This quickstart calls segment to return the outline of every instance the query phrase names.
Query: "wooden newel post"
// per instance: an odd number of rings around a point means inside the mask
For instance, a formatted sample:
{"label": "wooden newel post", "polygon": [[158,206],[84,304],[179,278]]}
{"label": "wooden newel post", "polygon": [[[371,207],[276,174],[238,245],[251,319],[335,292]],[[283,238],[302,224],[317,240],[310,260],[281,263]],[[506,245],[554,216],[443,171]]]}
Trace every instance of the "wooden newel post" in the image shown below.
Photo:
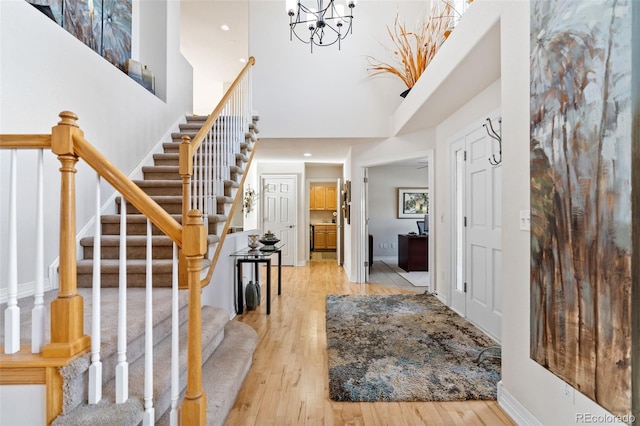
{"label": "wooden newel post", "polygon": [[90,347],[90,337],[84,334],[83,317],[84,319],[83,300],[77,291],[76,246],[76,223],[75,168],[78,158],[74,151],[73,135],[77,133],[82,134],[76,123],[78,117],[73,112],[64,111],[60,113],[61,122],[52,128],[52,152],[58,155],[61,165],[60,238],[59,288],[58,297],[51,305],[51,342],[43,348],[43,356],[48,357],[70,357],[84,351]]}
{"label": "wooden newel post", "polygon": [[[190,210],[191,200],[191,178],[193,174],[193,151],[191,143],[191,138],[187,136],[182,136],[182,142],[179,147],[179,173],[182,178],[182,223],[186,224],[188,212]],[[180,250],[179,255],[179,289],[183,290],[188,289],[188,283],[187,262],[185,257],[184,250]]]}
{"label": "wooden newel post", "polygon": [[201,315],[201,287],[200,278],[202,267],[202,261],[207,250],[207,242],[205,229],[200,211],[193,209],[188,212],[186,221],[183,225],[183,245],[182,250],[186,258],[188,279],[189,295],[188,340],[187,365],[187,388],[181,411],[182,425],[206,425],[206,395],[203,390],[202,383],[202,345],[201,336],[202,332]]}

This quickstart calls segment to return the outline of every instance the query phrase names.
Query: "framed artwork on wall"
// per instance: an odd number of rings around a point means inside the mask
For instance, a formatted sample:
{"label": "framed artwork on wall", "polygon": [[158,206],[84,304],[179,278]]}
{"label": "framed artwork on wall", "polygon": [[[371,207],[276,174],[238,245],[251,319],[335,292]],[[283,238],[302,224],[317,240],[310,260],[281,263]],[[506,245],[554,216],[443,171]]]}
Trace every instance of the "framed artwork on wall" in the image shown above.
{"label": "framed artwork on wall", "polygon": [[428,188],[398,188],[398,218],[415,218],[420,219],[424,217],[424,215],[428,213],[429,207],[429,193]]}

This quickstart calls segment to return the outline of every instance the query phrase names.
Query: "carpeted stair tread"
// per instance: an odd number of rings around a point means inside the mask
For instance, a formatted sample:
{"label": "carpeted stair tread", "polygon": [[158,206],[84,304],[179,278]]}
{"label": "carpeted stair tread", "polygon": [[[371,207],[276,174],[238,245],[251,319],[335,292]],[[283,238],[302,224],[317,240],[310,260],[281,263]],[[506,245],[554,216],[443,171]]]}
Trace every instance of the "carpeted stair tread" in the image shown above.
{"label": "carpeted stair tread", "polygon": [[[232,407],[252,363],[253,354],[257,345],[258,337],[254,329],[247,325],[236,321],[228,321],[225,326],[225,338],[211,356],[203,365],[203,388],[207,395],[207,425],[223,425]],[[169,414],[168,412],[157,421],[157,426],[169,426]],[[181,393],[181,402],[185,394]]]}
{"label": "carpeted stair tread", "polygon": [[[101,246],[114,246],[119,247],[120,243],[120,235],[103,235],[101,238]],[[136,235],[132,236],[127,236],[126,241],[128,245],[138,246],[142,246],[146,247],[146,242],[147,238],[146,235]],[[152,246],[172,246],[173,242],[169,237],[162,235],[152,235]],[[93,237],[85,237],[80,240],[80,244],[83,246],[94,246],[94,241]],[[207,240],[209,245],[216,243],[221,239],[215,235],[208,235]]]}
{"label": "carpeted stair tread", "polygon": [[[154,400],[153,404],[156,410],[156,419],[162,416],[164,412],[170,409],[171,401],[171,375],[162,373],[170,371],[171,361],[171,339],[167,338],[155,344],[154,349]],[[209,306],[202,306],[202,359],[206,361],[225,339],[225,325],[229,320],[227,311],[223,309]],[[144,393],[144,356],[129,366],[130,383],[129,394],[139,396],[142,400]],[[180,363],[179,370],[181,391],[186,385],[186,373],[187,345],[181,344],[179,354]],[[187,342],[188,323],[184,322],[180,329],[180,342]],[[116,391],[112,385],[106,394]]]}
{"label": "carpeted stair tread", "polygon": [[209,360],[203,364],[203,387],[207,395],[207,425],[223,425],[225,420],[229,413],[241,388],[252,363],[253,354],[257,345],[258,336],[254,329],[247,325],[236,321],[229,321],[225,327],[225,339],[220,345]]}
{"label": "carpeted stair tread", "polygon": [[[127,259],[146,259],[147,239],[147,235],[128,235],[126,239],[127,252],[126,250]],[[173,241],[167,236],[161,234],[159,235],[152,235],[152,259],[163,259],[172,258],[173,254]],[[103,235],[100,237],[101,255],[101,259],[119,259],[120,235]],[[94,259],[94,237],[85,237],[80,240],[84,259]],[[207,234],[207,241],[210,246],[220,241],[220,237],[212,234]]]}
{"label": "carpeted stair tread", "polygon": [[[144,274],[146,270],[146,260],[142,259],[128,259],[127,264],[127,272],[140,273]],[[169,273],[171,272],[173,263],[172,259],[154,259],[153,268],[154,273],[162,272]],[[102,271],[108,273],[117,273],[119,269],[119,259],[101,259]],[[82,259],[78,261],[77,269],[78,273],[86,273],[91,271],[93,267],[93,259]],[[207,260],[207,259],[203,259],[203,267]]]}
{"label": "carpeted stair tread", "polygon": [[[98,407],[91,407],[85,404],[66,414],[58,417],[58,425],[64,425],[95,424],[95,417],[102,416],[113,419],[123,419],[123,423],[119,421],[110,424],[136,425],[141,421],[144,410],[143,402],[144,396],[144,369],[145,359],[143,355],[134,360],[129,360],[129,398],[125,404],[115,404],[115,377],[108,381],[103,388],[103,398]],[[154,341],[153,355],[154,359],[154,377],[153,381],[154,397],[153,405],[158,419],[171,406],[171,374],[165,374],[171,370],[171,338],[168,336],[158,341]],[[229,320],[226,310],[205,305],[202,310],[202,337],[203,359],[208,359],[225,337],[224,333],[225,325]],[[181,378],[179,387],[183,389],[186,383],[186,345],[181,344],[179,354],[180,363],[179,370]],[[188,323],[184,322],[180,327],[180,341],[185,342],[187,337]],[[128,419],[134,419],[131,424]]]}
{"label": "carpeted stair tread", "polygon": [[147,187],[175,187],[182,188],[182,182],[171,179],[158,179],[154,180],[134,180],[133,182],[137,185],[142,188]]}
{"label": "carpeted stair tread", "polygon": [[[101,222],[104,224],[120,224],[120,215],[115,214],[113,215],[103,215],[101,218]],[[127,223],[146,223],[146,217],[139,214],[127,214]],[[208,217],[208,221],[211,223],[220,223],[225,222],[229,219],[226,215],[220,214],[210,214]],[[171,216],[179,223],[181,224],[182,216],[178,214],[172,214]]]}
{"label": "carpeted stair tread", "polygon": [[[146,235],[146,217],[137,213],[131,213],[128,209],[127,216],[127,235]],[[101,219],[103,235],[119,235],[120,215],[103,215]],[[228,221],[228,216],[221,214],[210,214],[206,217],[208,224],[209,234],[215,235],[217,231],[217,225]],[[165,235],[156,227],[152,225],[152,233],[155,235]],[[182,223],[182,216],[177,214],[170,214],[178,223]]]}
{"label": "carpeted stair tread", "polygon": [[232,204],[233,202],[233,198],[228,196],[221,196],[216,198],[216,200],[218,204]]}
{"label": "carpeted stair tread", "polygon": [[[115,376],[115,366],[117,362],[117,327],[119,290],[115,288],[102,288],[101,293],[101,351],[100,355],[103,369],[103,384],[109,381]],[[129,288],[127,292],[127,356],[129,362],[133,362],[144,354],[145,346],[144,340],[145,318],[145,298],[146,290],[139,288]],[[66,392],[63,401],[63,413],[67,414],[76,407],[87,401],[87,383],[86,372],[90,365],[91,354],[87,353],[59,370],[61,376],[64,380]],[[171,297],[171,289],[155,288],[153,292],[153,328],[154,340],[159,341],[170,335],[172,306]],[[92,289],[79,287],[78,291],[84,300],[84,325],[86,334],[90,332],[92,323],[91,313],[93,304],[92,295]],[[180,323],[187,322],[188,292],[179,292],[179,317]]]}
{"label": "carpeted stair tread", "polygon": [[143,422],[144,409],[142,401],[136,398],[129,398],[125,403],[116,405],[104,399],[98,404],[89,406],[89,405],[80,406],[67,415],[61,415],[54,419],[51,426],[71,426],[84,425],[101,426],[124,425],[139,425]]}
{"label": "carpeted stair tread", "polygon": [[[153,259],[152,269],[153,283],[154,288],[165,287],[170,287],[172,282],[172,273],[173,263],[171,259]],[[130,288],[141,287],[145,287],[146,283],[146,260],[142,259],[127,259],[126,267],[127,275],[127,286]],[[101,259],[101,285],[103,288],[108,287],[119,287],[119,259]],[[77,261],[77,287],[91,287],[93,282],[92,274],[93,266],[93,259],[82,259]],[[202,261],[202,266],[204,272],[211,264],[211,260],[205,257]]]}
{"label": "carpeted stair tread", "polygon": [[201,126],[207,120],[209,116],[207,115],[187,115],[186,118],[187,122],[201,122]]}
{"label": "carpeted stair tread", "polygon": [[234,165],[230,166],[229,165],[230,171],[233,175],[234,174],[242,175],[244,173],[244,169],[238,166],[232,166]]}

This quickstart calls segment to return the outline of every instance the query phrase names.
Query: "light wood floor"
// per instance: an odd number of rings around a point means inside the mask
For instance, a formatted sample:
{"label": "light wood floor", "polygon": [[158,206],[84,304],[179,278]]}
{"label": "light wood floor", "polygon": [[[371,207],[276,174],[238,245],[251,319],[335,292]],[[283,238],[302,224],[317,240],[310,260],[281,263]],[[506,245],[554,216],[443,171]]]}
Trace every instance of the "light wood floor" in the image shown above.
{"label": "light wood floor", "polygon": [[374,284],[359,284],[349,283],[343,270],[333,261],[311,261],[306,267],[283,267],[282,296],[277,296],[276,284],[272,286],[271,316],[266,316],[264,298],[259,308],[236,318],[257,330],[259,340],[252,366],[225,425],[464,425],[514,425],[495,401],[442,402],[391,402],[369,403],[335,402],[329,399],[325,320],[325,299],[327,294],[382,294],[407,292],[401,289]]}

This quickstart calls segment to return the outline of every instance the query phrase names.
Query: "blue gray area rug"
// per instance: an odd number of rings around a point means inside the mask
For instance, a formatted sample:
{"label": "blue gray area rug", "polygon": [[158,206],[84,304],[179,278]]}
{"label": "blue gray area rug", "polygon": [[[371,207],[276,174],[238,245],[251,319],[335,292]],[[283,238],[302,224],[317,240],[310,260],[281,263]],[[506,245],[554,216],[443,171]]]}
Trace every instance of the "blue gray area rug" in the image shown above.
{"label": "blue gray area rug", "polygon": [[495,347],[496,343],[430,294],[374,295],[328,295],[326,301],[326,325],[327,335],[330,399],[337,401],[427,401],[477,400],[495,400],[497,383],[501,378],[499,358],[482,356],[479,364],[477,360],[484,348]]}

